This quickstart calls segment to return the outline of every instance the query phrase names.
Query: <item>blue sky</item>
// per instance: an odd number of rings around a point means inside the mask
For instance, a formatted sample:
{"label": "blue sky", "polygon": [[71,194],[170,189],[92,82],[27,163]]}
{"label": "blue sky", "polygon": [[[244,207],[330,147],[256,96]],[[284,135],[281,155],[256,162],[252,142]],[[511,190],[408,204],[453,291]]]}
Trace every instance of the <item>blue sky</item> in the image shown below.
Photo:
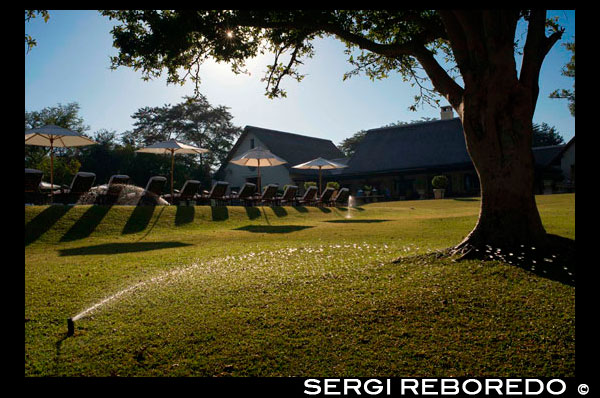
{"label": "blue sky", "polygon": [[[234,123],[239,126],[250,125],[329,139],[336,144],[360,130],[380,127],[393,122],[417,120],[423,117],[439,118],[439,110],[426,105],[414,112],[408,110],[417,91],[397,75],[378,81],[372,81],[362,75],[342,81],[343,74],[353,68],[347,63],[343,44],[332,38],[315,41],[315,56],[305,61],[300,71],[308,75],[299,83],[289,79],[282,84],[288,94],[287,98],[269,100],[265,95],[265,83],[261,81],[266,65],[273,60],[267,55],[252,60],[247,64],[251,75],[234,75],[227,66],[209,62],[202,66],[200,90],[212,105],[224,105],[230,108]],[[147,82],[141,80],[141,73],[123,67],[111,72],[109,57],[118,53],[112,46],[111,28],[116,23],[92,10],[51,10],[48,22],[39,17],[25,24],[26,33],[34,37],[38,44],[25,57],[25,111],[41,110],[46,107],[75,102],[80,104],[80,114],[93,133],[101,129],[114,130],[120,133],[133,128],[132,114],[141,107],[180,103],[185,95],[193,95],[193,86],[191,82],[183,86],[166,85],[166,77]],[[562,40],[553,47],[543,64],[540,79],[540,93],[534,119],[535,123],[545,123],[556,127],[567,142],[575,134],[575,120],[569,113],[566,100],[548,99],[549,93],[556,89],[572,89],[573,79],[562,76],[560,72],[572,55],[560,43],[573,41],[575,33],[575,11],[571,10],[549,11],[549,16],[558,16],[560,24],[566,28]]]}

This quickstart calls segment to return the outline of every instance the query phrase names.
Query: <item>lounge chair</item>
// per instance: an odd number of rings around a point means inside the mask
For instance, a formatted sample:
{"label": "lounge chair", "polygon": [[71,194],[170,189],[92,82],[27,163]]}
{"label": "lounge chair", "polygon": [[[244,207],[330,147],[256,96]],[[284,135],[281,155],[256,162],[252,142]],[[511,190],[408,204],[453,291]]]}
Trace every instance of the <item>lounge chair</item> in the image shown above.
{"label": "lounge chair", "polygon": [[296,198],[296,205],[302,206],[303,205],[309,205],[313,203],[316,199],[316,197],[318,190],[316,186],[309,186],[302,197],[298,198]]}
{"label": "lounge chair", "polygon": [[248,205],[252,205],[252,197],[256,191],[256,184],[246,182],[242,188],[239,193],[233,192],[227,197],[226,197],[231,205],[237,204]]}
{"label": "lounge chair", "polygon": [[327,187],[321,194],[314,202],[315,207],[316,206],[323,206],[328,205],[335,190],[335,189],[331,187]]}
{"label": "lounge chair", "polygon": [[53,192],[55,202],[66,204],[74,204],[85,194],[90,191],[96,179],[96,174],[89,172],[78,172],[74,177],[70,186],[64,186],[59,190]]}
{"label": "lounge chair", "polygon": [[197,195],[197,198],[200,203],[210,205],[212,200],[216,201],[216,205],[220,205],[224,203],[227,199],[225,195],[228,189],[229,183],[224,181],[217,181],[212,187],[210,192],[205,192],[201,195]]}
{"label": "lounge chair", "polygon": [[37,169],[33,169],[25,168],[25,189],[24,193],[25,197],[25,203],[38,204],[44,204],[46,201],[46,195],[40,191],[40,185],[42,181],[43,176],[43,172]]}
{"label": "lounge chair", "polygon": [[155,205],[160,197],[163,191],[163,189],[167,181],[166,177],[160,176],[154,176],[149,179],[145,188],[141,196],[139,204],[144,205],[146,204],[151,205]]}
{"label": "lounge chair", "polygon": [[289,204],[291,203],[293,205],[295,198],[296,193],[298,189],[298,186],[292,185],[287,185],[286,188],[281,197],[279,197],[275,198],[275,203],[279,206]]}
{"label": "lounge chair", "polygon": [[257,204],[269,204],[269,205],[273,204],[274,199],[278,189],[278,184],[268,184],[264,189],[262,195],[255,197],[254,202]]}
{"label": "lounge chair", "polygon": [[200,181],[196,180],[186,180],[180,192],[175,191],[172,199],[170,194],[164,195],[163,198],[173,205],[179,205],[184,200],[186,204],[195,199],[198,191],[200,187]]}
{"label": "lounge chair", "polygon": [[348,204],[349,194],[350,192],[348,188],[341,188],[334,197],[333,196],[330,202],[331,207],[332,206],[339,206],[337,205],[347,206]]}
{"label": "lounge chair", "polygon": [[112,205],[116,203],[120,196],[123,189],[128,183],[131,178],[127,175],[112,175],[106,185],[102,187],[102,191],[98,192],[98,196],[97,200],[99,204]]}

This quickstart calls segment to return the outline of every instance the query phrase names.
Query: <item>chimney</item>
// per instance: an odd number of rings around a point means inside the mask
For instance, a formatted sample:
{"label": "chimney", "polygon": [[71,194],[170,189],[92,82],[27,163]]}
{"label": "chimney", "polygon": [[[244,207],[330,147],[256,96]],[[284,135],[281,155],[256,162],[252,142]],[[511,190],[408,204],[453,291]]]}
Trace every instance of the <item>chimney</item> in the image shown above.
{"label": "chimney", "polygon": [[446,120],[453,119],[454,117],[453,110],[451,106],[442,106],[441,109],[441,120]]}

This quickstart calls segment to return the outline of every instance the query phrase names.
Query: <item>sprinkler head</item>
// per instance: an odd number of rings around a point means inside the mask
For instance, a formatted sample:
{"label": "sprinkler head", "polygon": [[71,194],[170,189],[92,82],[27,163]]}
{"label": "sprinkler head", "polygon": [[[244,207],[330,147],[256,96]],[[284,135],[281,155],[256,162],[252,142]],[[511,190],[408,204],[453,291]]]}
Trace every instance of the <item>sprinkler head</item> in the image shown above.
{"label": "sprinkler head", "polygon": [[67,337],[73,336],[74,332],[74,323],[72,319],[70,318],[68,318],[67,321],[68,328]]}

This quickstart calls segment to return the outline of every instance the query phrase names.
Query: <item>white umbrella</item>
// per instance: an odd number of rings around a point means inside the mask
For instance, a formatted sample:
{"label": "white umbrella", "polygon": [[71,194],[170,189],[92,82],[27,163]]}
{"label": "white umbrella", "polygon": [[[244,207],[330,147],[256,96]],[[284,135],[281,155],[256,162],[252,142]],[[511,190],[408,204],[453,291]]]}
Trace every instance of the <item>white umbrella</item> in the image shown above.
{"label": "white umbrella", "polygon": [[230,161],[231,163],[243,166],[257,167],[258,171],[258,177],[257,182],[258,188],[258,192],[261,192],[261,186],[260,167],[279,166],[288,162],[278,157],[269,151],[260,147],[252,149]]}
{"label": "white umbrella", "polygon": [[304,169],[319,169],[319,194],[321,194],[321,181],[322,177],[321,174],[321,170],[326,169],[335,169],[348,167],[348,166],[340,163],[334,162],[320,157],[310,161],[294,166],[291,168]]}
{"label": "white umbrella", "polygon": [[[50,146],[51,162],[51,187],[53,187],[53,147],[73,147],[97,144],[96,142],[84,136],[77,132],[61,127],[54,125],[46,125],[42,127],[25,130],[25,145],[46,146]],[[51,189],[51,204],[53,200],[53,189]]]}
{"label": "white umbrella", "polygon": [[171,154],[171,201],[173,201],[173,181],[174,159],[174,154],[200,154],[209,152],[209,149],[199,148],[186,144],[180,142],[174,139],[170,139],[170,140],[159,142],[138,150],[135,152],[161,154]]}

